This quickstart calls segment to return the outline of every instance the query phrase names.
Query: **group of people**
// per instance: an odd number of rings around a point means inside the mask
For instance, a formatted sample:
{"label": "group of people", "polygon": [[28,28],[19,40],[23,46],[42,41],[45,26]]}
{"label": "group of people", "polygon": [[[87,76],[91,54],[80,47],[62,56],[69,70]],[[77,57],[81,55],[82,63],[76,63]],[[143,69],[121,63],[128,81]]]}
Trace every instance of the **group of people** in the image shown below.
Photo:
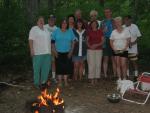
{"label": "group of people", "polygon": [[[101,71],[103,71],[104,77],[107,78],[108,76],[108,64],[112,64],[113,73],[113,77],[117,77],[118,80],[125,79],[129,73],[129,60],[133,64],[134,70],[134,75],[138,77],[138,68],[137,61],[138,59],[137,40],[141,35],[140,31],[136,25],[132,23],[132,19],[130,15],[125,16],[123,20],[120,16],[112,18],[112,13],[111,9],[107,8],[104,11],[105,19],[101,21],[97,18],[99,13],[95,10],[90,11],[90,20],[89,22],[83,19],[81,10],[76,10],[74,14],[68,15],[68,17],[61,20],[60,26],[56,27],[55,22],[56,24],[56,18],[54,15],[50,15],[48,20],[48,24],[44,25],[44,18],[40,16],[37,20],[37,25],[31,28],[29,35],[29,40],[30,52],[33,60],[34,80],[34,84],[37,88],[42,84],[46,84],[50,70],[52,71],[52,78],[58,80],[58,85],[62,87],[62,82],[64,79],[64,85],[68,87],[68,78],[75,80],[81,80],[83,75],[85,72],[85,61],[87,61],[88,67],[88,78],[90,81],[91,85],[95,85],[100,77],[101,79]],[[111,63],[108,61],[111,60]]]}

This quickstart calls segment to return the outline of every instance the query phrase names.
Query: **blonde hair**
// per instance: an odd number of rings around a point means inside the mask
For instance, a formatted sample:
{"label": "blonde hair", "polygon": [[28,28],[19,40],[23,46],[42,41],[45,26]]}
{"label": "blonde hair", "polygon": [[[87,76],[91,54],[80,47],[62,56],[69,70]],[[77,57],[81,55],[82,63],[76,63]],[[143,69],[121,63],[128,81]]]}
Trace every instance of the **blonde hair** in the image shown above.
{"label": "blonde hair", "polygon": [[97,16],[98,14],[99,13],[95,10],[91,10],[90,12],[90,16],[95,15]]}
{"label": "blonde hair", "polygon": [[114,18],[115,21],[119,20],[122,21],[122,17],[120,16]]}

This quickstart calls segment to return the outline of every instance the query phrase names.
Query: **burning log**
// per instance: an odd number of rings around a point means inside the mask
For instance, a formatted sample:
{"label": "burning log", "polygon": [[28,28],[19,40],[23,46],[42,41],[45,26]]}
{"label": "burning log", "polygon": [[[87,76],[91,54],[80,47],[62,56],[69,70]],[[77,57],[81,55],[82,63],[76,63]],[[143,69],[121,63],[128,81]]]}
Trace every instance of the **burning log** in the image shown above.
{"label": "burning log", "polygon": [[55,108],[54,113],[64,113],[64,104],[59,104],[61,105],[55,105],[55,107],[54,110]]}
{"label": "burning log", "polygon": [[48,89],[44,89],[41,93],[42,94],[38,96],[38,103],[37,101],[32,103],[32,112],[35,113],[64,113],[64,101],[61,97],[60,99],[60,90],[61,89],[57,88],[55,93],[53,94],[49,94],[47,90]]}
{"label": "burning log", "polygon": [[[41,106],[39,110],[39,113],[53,113],[53,109],[52,111],[49,107],[45,106]],[[37,111],[37,113],[38,113],[38,112]]]}

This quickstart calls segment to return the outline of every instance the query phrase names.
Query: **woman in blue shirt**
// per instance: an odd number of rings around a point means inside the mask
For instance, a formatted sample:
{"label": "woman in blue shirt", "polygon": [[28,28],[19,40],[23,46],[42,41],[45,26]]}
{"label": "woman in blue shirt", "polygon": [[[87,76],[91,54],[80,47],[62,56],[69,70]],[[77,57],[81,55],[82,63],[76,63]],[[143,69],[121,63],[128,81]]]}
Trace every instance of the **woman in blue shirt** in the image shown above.
{"label": "woman in blue shirt", "polygon": [[63,19],[61,23],[60,28],[59,28],[52,33],[52,49],[54,53],[56,62],[56,73],[58,76],[58,85],[61,86],[62,86],[62,78],[63,76],[65,86],[69,85],[68,84],[68,80],[67,82],[68,75],[72,74],[71,73],[72,68],[71,64],[72,66],[72,59],[71,59],[74,46],[74,42],[75,38],[73,31],[70,29],[68,29],[68,23],[66,19]]}

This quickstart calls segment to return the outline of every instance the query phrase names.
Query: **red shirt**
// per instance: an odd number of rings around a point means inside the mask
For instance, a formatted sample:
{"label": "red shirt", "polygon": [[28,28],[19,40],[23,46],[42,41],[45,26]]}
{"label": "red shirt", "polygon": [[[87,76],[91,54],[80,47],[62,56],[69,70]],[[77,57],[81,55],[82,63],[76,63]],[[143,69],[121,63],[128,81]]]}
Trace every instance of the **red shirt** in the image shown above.
{"label": "red shirt", "polygon": [[[88,35],[88,43],[91,45],[97,44],[102,42],[103,33],[101,29],[94,31],[93,30],[89,30]],[[99,46],[93,50],[98,50],[102,49],[102,45]],[[90,49],[90,48],[89,47],[89,49]]]}

